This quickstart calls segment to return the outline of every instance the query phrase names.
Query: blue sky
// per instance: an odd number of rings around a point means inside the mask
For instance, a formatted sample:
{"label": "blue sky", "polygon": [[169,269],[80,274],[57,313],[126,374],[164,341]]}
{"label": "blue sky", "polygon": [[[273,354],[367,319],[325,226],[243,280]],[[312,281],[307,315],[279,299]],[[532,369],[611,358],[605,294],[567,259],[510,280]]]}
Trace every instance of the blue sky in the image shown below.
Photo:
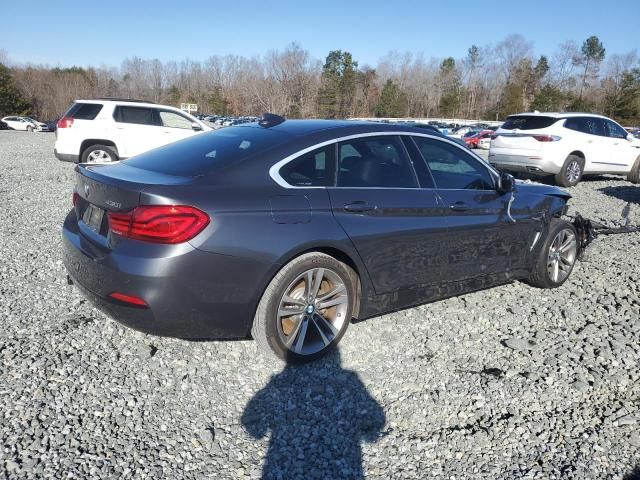
{"label": "blue sky", "polygon": [[390,50],[424,52],[427,57],[464,56],[468,47],[474,43],[481,46],[496,43],[511,33],[520,33],[534,43],[535,52],[551,54],[560,42],[571,39],[579,43],[591,35],[597,35],[610,53],[624,53],[640,47],[640,0],[592,1],[541,0],[518,2],[489,2],[450,0],[440,2],[393,0],[290,1],[264,0],[217,1],[213,0],[185,1],[60,0],[56,1],[3,1],[0,10],[2,29],[0,48],[7,52],[12,62],[47,63],[51,65],[119,65],[126,56],[137,56],[165,60],[203,60],[212,55],[237,54],[248,56],[260,55],[271,49],[281,49],[294,40],[322,60],[331,49],[347,49],[359,63],[373,65]]}

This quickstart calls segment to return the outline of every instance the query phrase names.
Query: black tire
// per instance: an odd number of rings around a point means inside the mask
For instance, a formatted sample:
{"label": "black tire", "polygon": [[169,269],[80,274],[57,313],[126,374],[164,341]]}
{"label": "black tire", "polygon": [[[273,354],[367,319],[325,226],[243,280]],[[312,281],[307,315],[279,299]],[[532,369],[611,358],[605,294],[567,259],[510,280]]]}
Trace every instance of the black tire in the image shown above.
{"label": "black tire", "polygon": [[33,127],[31,126],[27,126],[26,129],[26,131],[30,133],[33,132]]}
{"label": "black tire", "polygon": [[[569,277],[574,267],[578,256],[577,243],[577,233],[573,225],[561,219],[555,218],[551,220],[548,233],[543,245],[539,252],[531,275],[527,281],[532,285],[541,288],[556,288],[562,285]],[[550,264],[551,252],[552,247],[558,236],[563,231],[573,235],[573,239],[575,244],[575,248],[569,266],[562,262],[566,268],[561,268],[566,274],[562,279],[554,280],[548,269],[553,268]]]}
{"label": "black tire", "polygon": [[627,176],[627,180],[632,183],[636,184],[640,183],[640,156],[638,156],[638,157],[634,163],[634,164]]}
{"label": "black tire", "polygon": [[[555,175],[555,180],[556,184],[565,187],[572,187],[578,184],[583,176],[584,168],[584,158],[572,154],[567,157],[561,170],[559,173]],[[577,168],[577,177],[575,174]]]}
{"label": "black tire", "polygon": [[[356,294],[357,276],[351,268],[331,256],[318,252],[311,252],[297,257],[284,266],[271,281],[265,290],[257,308],[252,327],[251,333],[263,352],[270,352],[286,362],[293,363],[303,363],[312,361],[325,355],[337,345],[347,329],[352,317]],[[307,272],[319,268],[337,275],[346,288],[346,300],[342,319],[337,332],[330,342],[316,352],[306,353],[297,353],[287,346],[284,340],[284,322],[279,319],[292,317],[278,317],[278,313],[282,299],[287,291],[298,278]],[[319,339],[317,324],[308,321],[310,335],[314,335]],[[291,339],[292,346],[298,343],[300,331],[294,328]],[[298,320],[301,324],[307,317],[306,313],[301,313]]]}
{"label": "black tire", "polygon": [[103,152],[108,155],[109,159],[104,159],[105,162],[113,162],[118,160],[118,156],[116,151],[115,151],[114,147],[105,145],[95,144],[88,147],[82,152],[80,160],[81,163],[86,163],[90,161],[90,155],[95,152]]}

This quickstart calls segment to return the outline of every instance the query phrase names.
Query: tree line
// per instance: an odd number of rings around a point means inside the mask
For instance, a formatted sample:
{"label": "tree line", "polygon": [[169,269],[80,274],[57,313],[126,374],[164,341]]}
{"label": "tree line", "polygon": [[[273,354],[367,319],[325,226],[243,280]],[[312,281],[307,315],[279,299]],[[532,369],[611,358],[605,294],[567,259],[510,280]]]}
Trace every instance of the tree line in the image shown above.
{"label": "tree line", "polygon": [[437,117],[500,120],[513,113],[532,110],[549,111],[584,111],[602,113],[628,125],[640,123],[640,64],[636,51],[611,55],[597,36],[591,36],[580,43],[568,40],[548,55],[534,56],[533,43],[518,34],[512,34],[493,46],[470,46],[464,58],[427,58],[424,54],[389,52],[374,66],[360,65],[350,52],[342,50],[330,51],[323,63],[294,42],[282,50],[273,50],[260,57],[249,58],[236,55],[213,56],[203,61],[190,60],[162,62],[158,59],[126,58],[119,67],[77,67],[65,68],[34,65],[7,65],[6,55],[0,55],[0,114],[30,113],[42,120],[60,117],[75,98],[126,97],[179,106],[181,102],[198,103],[201,111],[224,115],[256,115],[267,111],[293,118],[309,117],[330,118],[368,117]]}

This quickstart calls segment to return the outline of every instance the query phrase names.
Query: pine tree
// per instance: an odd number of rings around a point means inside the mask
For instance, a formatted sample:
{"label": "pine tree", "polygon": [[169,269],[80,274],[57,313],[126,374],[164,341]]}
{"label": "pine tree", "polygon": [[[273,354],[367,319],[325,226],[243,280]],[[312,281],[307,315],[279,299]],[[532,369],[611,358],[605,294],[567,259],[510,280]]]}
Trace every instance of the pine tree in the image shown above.
{"label": "pine tree", "polygon": [[406,116],[408,104],[406,95],[401,90],[390,78],[385,84],[383,88],[377,105],[375,109],[375,113],[376,117],[385,117],[396,118]]}
{"label": "pine tree", "polygon": [[24,115],[29,114],[31,110],[31,106],[24,98],[21,92],[16,86],[10,71],[6,66],[0,63],[0,116],[11,115]]}
{"label": "pine tree", "polygon": [[344,118],[352,115],[355,99],[357,66],[357,62],[354,62],[350,53],[345,51],[337,50],[330,52],[326,58],[321,77],[321,87],[318,92],[317,103],[318,111],[320,116],[326,118]]}

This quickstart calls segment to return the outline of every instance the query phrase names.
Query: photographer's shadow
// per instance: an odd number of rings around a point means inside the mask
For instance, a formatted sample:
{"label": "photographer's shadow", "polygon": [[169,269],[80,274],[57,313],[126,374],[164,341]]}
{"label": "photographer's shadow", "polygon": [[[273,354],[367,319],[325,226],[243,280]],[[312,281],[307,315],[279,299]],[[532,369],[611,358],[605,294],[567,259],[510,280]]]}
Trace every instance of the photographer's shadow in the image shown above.
{"label": "photographer's shadow", "polygon": [[364,478],[361,445],[362,441],[373,442],[379,437],[385,422],[384,410],[369,393],[355,372],[342,369],[338,349],[321,361],[301,366],[287,365],[282,371],[271,378],[268,384],[249,401],[242,416],[242,423],[247,432],[255,438],[262,438],[271,432],[269,445],[262,472],[265,479],[285,479]]}

